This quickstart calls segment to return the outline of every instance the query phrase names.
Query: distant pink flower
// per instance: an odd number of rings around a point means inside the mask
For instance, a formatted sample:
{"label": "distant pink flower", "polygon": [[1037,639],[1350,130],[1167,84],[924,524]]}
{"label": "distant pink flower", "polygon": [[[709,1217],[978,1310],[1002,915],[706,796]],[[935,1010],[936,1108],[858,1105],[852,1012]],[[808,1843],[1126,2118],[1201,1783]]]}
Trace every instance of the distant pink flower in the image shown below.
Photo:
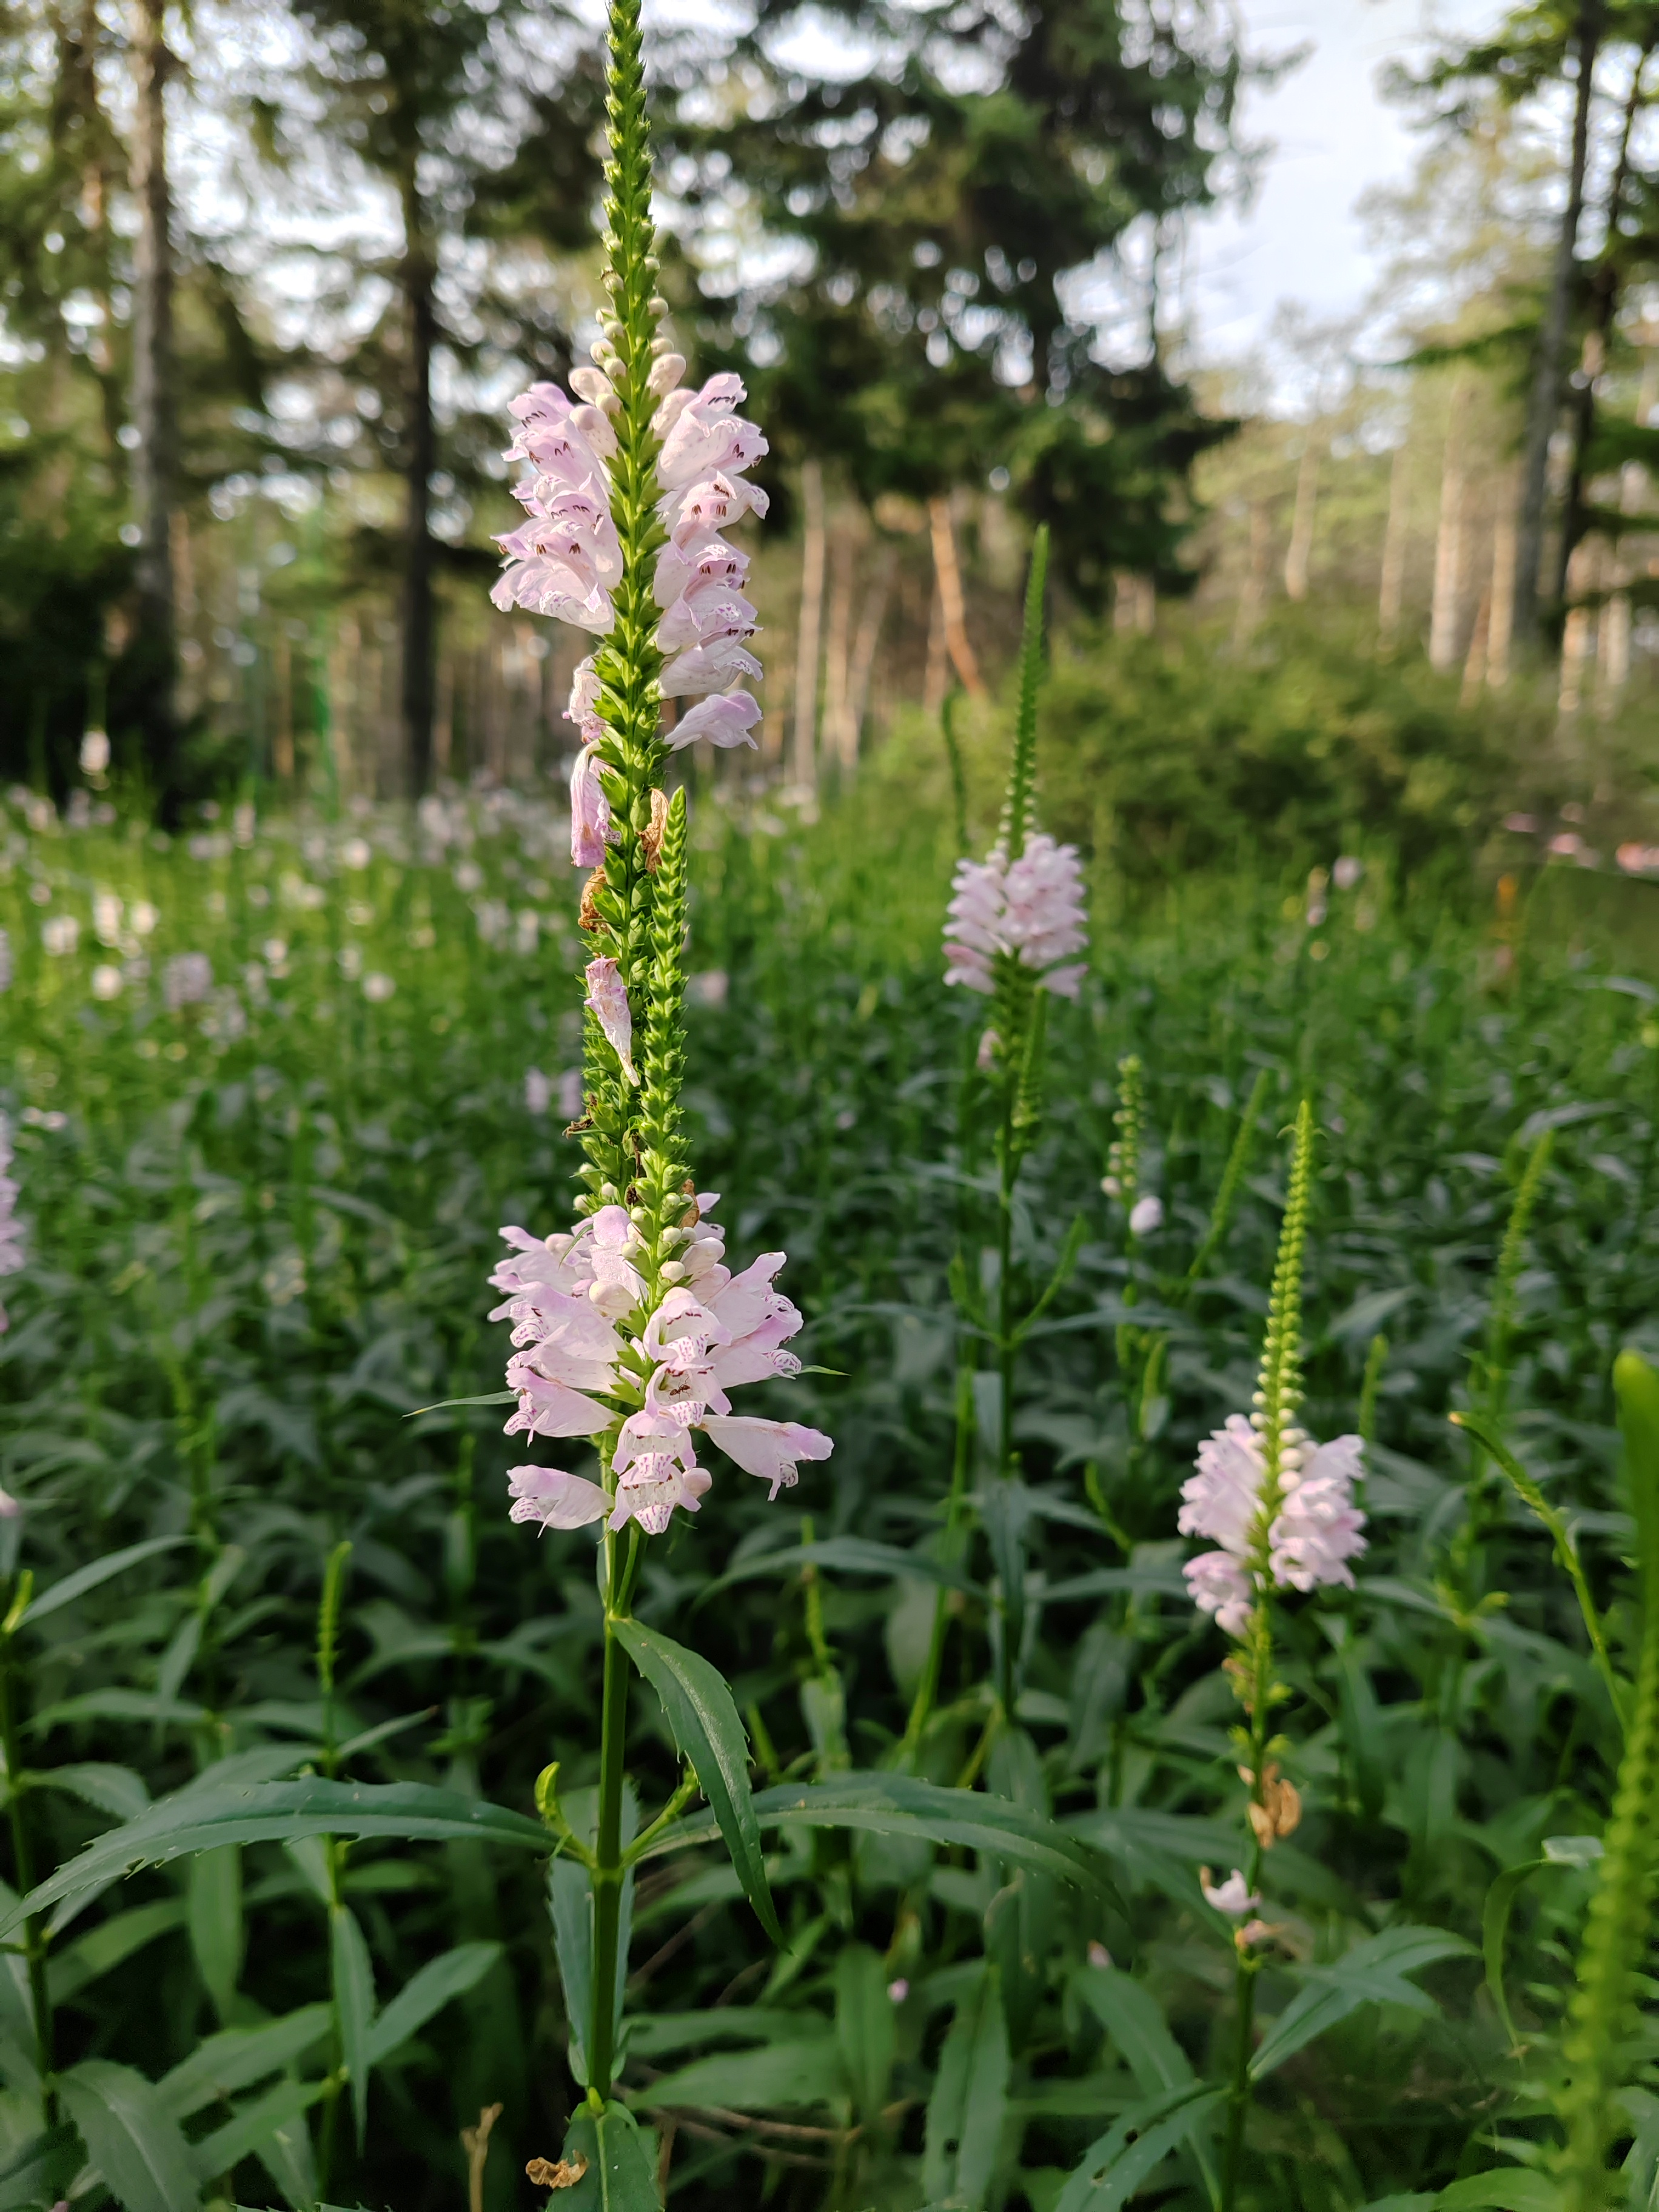
{"label": "distant pink flower", "polygon": [[590,870],[604,861],[611,833],[611,811],[599,775],[599,765],[594,747],[584,744],[573,764],[570,779],[570,848],[573,865]]}
{"label": "distant pink flower", "polygon": [[959,983],[988,996],[995,988],[994,963],[999,956],[1017,957],[1021,965],[1037,971],[1041,987],[1062,996],[1075,997],[1086,968],[1081,963],[1063,964],[1084,947],[1085,915],[1079,865],[1075,848],[1059,845],[1045,833],[1032,833],[1018,859],[1010,863],[999,846],[983,861],[963,860],[957,866],[945,929],[946,983]]}
{"label": "distant pink flower", "polygon": [[1131,1210],[1128,1224],[1131,1233],[1137,1237],[1144,1237],[1154,1233],[1162,1227],[1164,1217],[1163,1203],[1157,1195],[1149,1194],[1138,1200]]}
{"label": "distant pink flower", "polygon": [[770,1483],[770,1498],[775,1500],[781,1488],[793,1487],[798,1480],[798,1462],[827,1459],[833,1450],[832,1440],[820,1432],[799,1424],[746,1417],[724,1418],[710,1415],[702,1425],[715,1443],[746,1472]]}
{"label": "distant pink flower", "polygon": [[587,988],[586,1007],[593,1013],[619,1061],[628,1082],[637,1085],[639,1079],[631,1058],[632,1016],[627,992],[614,957],[604,957],[587,963],[585,972]]}
{"label": "distant pink flower", "polygon": [[538,1522],[544,1528],[567,1529],[586,1525],[604,1517],[611,1503],[600,1486],[560,1469],[526,1466],[509,1469],[510,1520],[515,1522]]}
{"label": "distant pink flower", "polygon": [[757,742],[751,732],[763,714],[758,704],[749,692],[740,690],[709,696],[683,714],[665,740],[672,749],[678,750],[697,740],[706,739],[718,748],[726,749],[746,744],[753,747]]}

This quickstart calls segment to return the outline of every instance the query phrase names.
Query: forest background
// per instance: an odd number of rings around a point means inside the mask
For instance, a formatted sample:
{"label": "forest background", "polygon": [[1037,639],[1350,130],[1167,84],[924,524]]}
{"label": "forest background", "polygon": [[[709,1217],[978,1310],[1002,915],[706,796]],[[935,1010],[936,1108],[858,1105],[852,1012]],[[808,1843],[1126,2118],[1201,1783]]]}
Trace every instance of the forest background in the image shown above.
{"label": "forest background", "polygon": [[[1029,23],[996,8],[763,9],[747,27],[671,21],[655,35],[668,287],[681,339],[703,367],[741,367],[773,441],[765,477],[794,549],[763,583],[769,688],[761,776],[801,805],[908,717],[1000,681],[1030,523],[1054,527],[1069,829],[1139,872],[1229,850],[1242,823],[1293,846],[1355,818],[1395,823],[1420,847],[1480,839],[1510,814],[1601,849],[1644,843],[1639,727],[1659,639],[1647,469],[1656,392],[1653,9],[1530,6],[1389,88],[1424,129],[1416,175],[1367,204],[1382,283],[1346,323],[1283,311],[1273,355],[1217,370],[1182,319],[1182,243],[1196,216],[1247,194],[1267,153],[1239,129],[1240,91],[1297,64],[1244,51],[1227,12],[1067,3]],[[11,672],[0,711],[0,772],[64,802],[77,782],[82,741],[166,819],[235,790],[413,797],[445,777],[534,784],[569,757],[562,706],[577,645],[488,608],[493,532],[510,521],[499,429],[506,397],[579,358],[596,331],[599,73],[595,23],[568,8],[328,3],[196,12],[17,5],[5,17],[0,149],[0,622]]]}

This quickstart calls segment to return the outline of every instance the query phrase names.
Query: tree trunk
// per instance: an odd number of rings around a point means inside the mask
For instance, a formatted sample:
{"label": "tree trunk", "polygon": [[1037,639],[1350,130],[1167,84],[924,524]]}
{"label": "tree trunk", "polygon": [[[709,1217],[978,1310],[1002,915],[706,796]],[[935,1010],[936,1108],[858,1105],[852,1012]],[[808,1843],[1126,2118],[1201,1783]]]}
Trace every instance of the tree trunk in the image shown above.
{"label": "tree trunk", "polygon": [[848,708],[854,574],[856,551],[850,519],[835,534],[830,565],[831,577],[825,647],[823,738],[825,754],[846,763],[848,750],[845,731]]}
{"label": "tree trunk", "polygon": [[1596,384],[1606,366],[1607,348],[1620,297],[1620,271],[1616,254],[1619,221],[1629,173],[1632,134],[1652,46],[1650,42],[1638,55],[1621,115],[1619,150],[1606,197],[1603,244],[1593,281],[1590,315],[1571,411],[1572,453],[1568,483],[1564,502],[1554,592],[1558,603],[1565,601],[1567,564],[1585,528],[1585,465],[1595,426]]}
{"label": "tree trunk", "polygon": [[1265,500],[1252,501],[1249,513],[1249,541],[1246,573],[1236,611],[1232,642],[1236,647],[1244,646],[1253,635],[1266,605],[1270,562],[1271,517],[1268,504]]}
{"label": "tree trunk", "polygon": [[842,732],[842,766],[849,771],[856,765],[868,701],[874,660],[896,562],[896,549],[890,543],[884,545],[865,597],[851,654],[845,718]]}
{"label": "tree trunk", "polygon": [[1486,681],[1490,689],[1502,689],[1508,680],[1513,624],[1516,564],[1516,533],[1514,511],[1506,486],[1494,526],[1488,628],[1486,654]]}
{"label": "tree trunk", "polygon": [[811,787],[815,781],[817,750],[817,721],[821,630],[826,559],[826,532],[822,468],[817,460],[808,460],[802,468],[804,532],[800,615],[798,637],[792,777],[799,787]]}
{"label": "tree trunk", "polygon": [[133,250],[131,417],[137,436],[130,472],[133,516],[139,534],[135,566],[137,621],[131,653],[138,713],[158,817],[166,827],[176,826],[180,810],[176,616],[172,555],[172,518],[178,494],[178,426],[173,330],[174,266],[167,157],[165,87],[173,63],[163,37],[164,0],[137,0],[131,27],[134,102],[130,177],[139,222]]}
{"label": "tree trunk", "polygon": [[1404,442],[1394,451],[1390,469],[1389,503],[1381,564],[1378,606],[1378,651],[1383,658],[1391,654],[1397,644],[1401,614],[1407,534],[1408,495],[1407,484],[1407,445]]}
{"label": "tree trunk", "polygon": [[435,464],[435,436],[431,391],[432,359],[436,333],[434,292],[436,268],[410,162],[402,192],[405,242],[401,282],[404,297],[406,358],[405,413],[406,518],[402,620],[401,700],[404,746],[410,792],[418,799],[431,783],[435,653],[432,537],[430,533],[430,483]]}
{"label": "tree trunk", "polygon": [[929,501],[929,518],[945,644],[958,678],[971,697],[984,697],[985,687],[967,630],[964,599],[949,500],[940,495]]}
{"label": "tree trunk", "polygon": [[1602,22],[1602,0],[1580,0],[1576,35],[1578,70],[1567,183],[1568,187],[1542,324],[1540,330],[1528,410],[1516,535],[1516,565],[1512,635],[1524,646],[1536,636],[1539,610],[1539,582],[1550,448],[1559,404],[1563,360],[1576,268],[1577,239],[1582,216],[1594,73]]}
{"label": "tree trunk", "polygon": [[1463,454],[1465,424],[1469,388],[1460,378],[1453,392],[1443,453],[1429,649],[1430,665],[1439,672],[1447,672],[1456,664],[1463,591],[1467,480]]}
{"label": "tree trunk", "polygon": [[1298,467],[1291,533],[1285,564],[1284,579],[1287,596],[1295,603],[1307,599],[1316,503],[1319,458],[1313,431],[1310,428]]}

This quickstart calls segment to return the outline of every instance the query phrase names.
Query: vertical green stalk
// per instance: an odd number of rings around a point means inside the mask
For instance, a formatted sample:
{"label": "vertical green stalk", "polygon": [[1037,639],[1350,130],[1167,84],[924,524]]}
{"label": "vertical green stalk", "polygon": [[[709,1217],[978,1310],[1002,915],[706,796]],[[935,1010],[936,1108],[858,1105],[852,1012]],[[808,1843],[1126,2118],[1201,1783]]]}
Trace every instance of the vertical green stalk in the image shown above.
{"label": "vertical green stalk", "polygon": [[[975,1437],[973,1370],[965,1366],[958,1370],[955,1414],[956,1443],[951,1486],[947,1499],[942,1554],[945,1563],[956,1565],[960,1550],[959,1535]],[[903,1747],[906,1765],[914,1764],[926,1726],[936,1703],[949,1619],[950,1589],[943,1584],[937,1593],[927,1656],[905,1731]]]}
{"label": "vertical green stalk", "polygon": [[[23,1763],[21,1742],[20,1691],[26,1686],[26,1668],[18,1654],[15,1639],[31,1601],[33,1583],[33,1571],[25,1569],[17,1579],[11,1603],[0,1626],[0,1750],[3,1750],[15,1887],[20,1896],[27,1896],[35,1886],[35,1865],[21,1780]],[[25,1948],[36,2039],[36,2063],[40,2079],[43,2126],[51,2130],[57,2123],[54,2021],[47,1972],[46,1927],[40,1916],[31,1916],[25,1927]]]}
{"label": "vertical green stalk", "polygon": [[1615,2100],[1633,2063],[1630,2040],[1638,2025],[1638,1977],[1651,1937],[1653,1903],[1659,1883],[1659,1374],[1634,1352],[1626,1351],[1615,1363],[1614,1377],[1637,1535],[1643,1614],[1642,1641],[1627,1735],[1585,1932],[1563,2047],[1566,2078],[1558,2102],[1566,2142],[1561,2166],[1566,2212],[1607,2212],[1621,2179],[1607,2169],[1607,2150],[1624,2123]]}
{"label": "vertical green stalk", "polygon": [[615,1633],[617,1623],[627,1618],[642,1547],[638,1523],[629,1523],[625,1552],[616,1534],[607,1530],[605,1539],[607,1589],[605,1629],[599,1821],[592,1879],[593,1900],[592,2016],[587,2044],[590,2103],[599,2108],[611,2098],[616,2060],[616,1988],[623,1883],[622,1836],[630,1661]]}
{"label": "vertical green stalk", "polygon": [[[1273,1710],[1285,1694],[1274,1680],[1272,1611],[1271,1531],[1280,1505],[1285,1451],[1301,1441],[1294,1418],[1303,1394],[1300,1360],[1302,1280],[1311,1187],[1315,1127],[1310,1107],[1305,1098],[1297,1113],[1286,1204],[1275,1267],[1254,1415],[1265,1469],[1253,1534],[1249,1571],[1257,1595],[1239,1654],[1230,1663],[1247,1717],[1241,1763],[1249,1776],[1252,1843],[1247,1876],[1249,1889],[1257,1892],[1267,1849],[1276,1832],[1267,1775]],[[1236,1968],[1237,2041],[1223,2165],[1221,2212],[1235,2212],[1249,2111],[1257,1960],[1240,1943]]]}
{"label": "vertical green stalk", "polygon": [[[1498,1255],[1483,1353],[1477,1368],[1474,1394],[1496,1430],[1502,1429],[1509,1376],[1510,1345],[1517,1282],[1524,1262],[1526,1241],[1553,1146],[1554,1130],[1546,1128],[1532,1146],[1519,1182]],[[1468,1589],[1477,1547],[1485,1532],[1489,1491],[1488,1457],[1480,1441],[1471,1438],[1466,1516],[1452,1552],[1455,1582]]]}
{"label": "vertical green stalk", "polygon": [[319,1611],[316,1653],[316,1665],[322,1700],[322,1756],[325,1773],[331,1778],[337,1772],[338,1760],[336,1751],[335,1682],[339,1620],[344,1572],[353,1548],[349,1540],[343,1540],[332,1549],[325,1564]]}

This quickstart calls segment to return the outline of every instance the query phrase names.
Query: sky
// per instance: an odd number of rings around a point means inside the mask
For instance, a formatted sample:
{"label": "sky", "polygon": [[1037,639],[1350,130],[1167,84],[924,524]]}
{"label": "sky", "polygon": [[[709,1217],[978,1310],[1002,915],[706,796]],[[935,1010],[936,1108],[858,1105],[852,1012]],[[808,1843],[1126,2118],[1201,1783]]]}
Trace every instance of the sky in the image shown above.
{"label": "sky", "polygon": [[1419,143],[1408,115],[1383,102],[1377,89],[1378,73],[1391,60],[1412,61],[1423,54],[1432,29],[1468,37],[1495,24],[1505,11],[1500,0],[1234,0],[1252,52],[1268,56],[1309,45],[1309,58],[1273,89],[1249,94],[1243,117],[1246,137],[1274,144],[1249,209],[1208,216],[1194,226],[1188,246],[1185,295],[1202,360],[1238,361],[1263,342],[1279,302],[1297,301],[1319,319],[1334,318],[1360,305],[1377,274],[1354,208],[1368,186],[1404,179],[1414,164]]}

